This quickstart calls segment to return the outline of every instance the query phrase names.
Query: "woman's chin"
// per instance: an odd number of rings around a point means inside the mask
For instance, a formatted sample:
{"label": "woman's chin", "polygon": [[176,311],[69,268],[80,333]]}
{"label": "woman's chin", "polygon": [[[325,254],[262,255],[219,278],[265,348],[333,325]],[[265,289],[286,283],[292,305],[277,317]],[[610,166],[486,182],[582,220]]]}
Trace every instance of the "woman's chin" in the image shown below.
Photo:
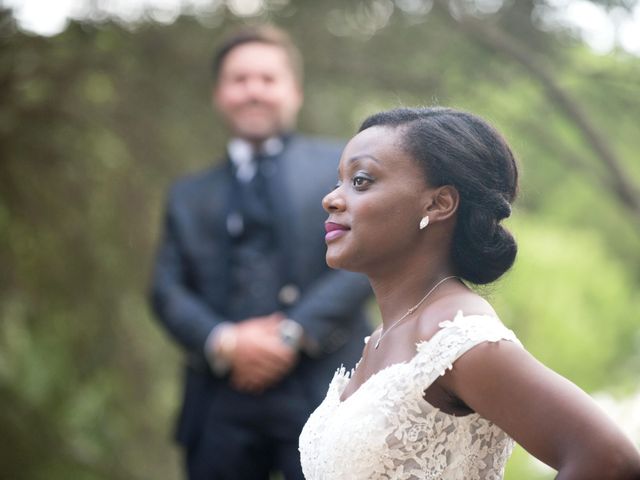
{"label": "woman's chin", "polygon": [[343,268],[339,260],[336,255],[331,255],[329,251],[327,251],[326,258],[326,262],[329,267],[334,269],[338,269]]}
{"label": "woman's chin", "polygon": [[328,250],[326,256],[326,262],[329,267],[333,269],[340,269],[355,272],[359,271],[353,264],[353,262],[349,262],[347,258],[343,255],[338,255],[333,253]]}
{"label": "woman's chin", "polygon": [[343,249],[336,249],[334,245],[329,245],[327,249],[326,256],[326,262],[329,267],[335,269],[342,269],[349,270],[348,263],[349,263],[345,257]]}

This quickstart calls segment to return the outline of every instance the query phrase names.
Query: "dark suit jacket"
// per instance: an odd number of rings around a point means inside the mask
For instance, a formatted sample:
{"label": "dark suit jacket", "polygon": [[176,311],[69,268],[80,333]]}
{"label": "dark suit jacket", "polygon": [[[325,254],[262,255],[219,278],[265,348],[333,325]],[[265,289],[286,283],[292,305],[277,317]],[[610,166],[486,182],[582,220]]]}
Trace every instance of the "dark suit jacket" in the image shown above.
{"label": "dark suit jacket", "polygon": [[[347,272],[330,270],[325,264],[324,221],[327,215],[321,207],[322,197],[335,186],[340,149],[338,145],[293,134],[286,142],[284,151],[277,157],[277,173],[269,183],[274,198],[278,198],[273,212],[277,239],[289,265],[290,280],[302,291],[298,301],[284,313],[302,325],[306,334],[321,348],[314,358],[302,353],[299,363],[289,376],[294,379],[306,405],[299,409],[297,424],[304,423],[308,414],[322,399],[333,371],[342,363],[351,368],[361,355],[364,336],[370,331],[362,310],[363,303],[371,291],[366,277]],[[230,389],[227,380],[213,377],[204,361],[203,348],[210,331],[220,322],[242,320],[226,316],[230,289],[230,256],[231,240],[227,230],[226,219],[232,199],[232,171],[228,163],[178,181],[171,190],[166,208],[166,220],[163,239],[159,248],[152,288],[152,303],[157,317],[170,333],[187,351],[188,364],[185,402],[178,433],[179,440],[187,443],[197,436],[211,407],[210,399]],[[235,399],[230,402],[221,402],[216,408],[228,408],[233,415],[242,414],[242,408],[252,409],[251,399]],[[262,396],[274,395],[278,390],[277,386]],[[295,408],[287,413],[295,416]]]}

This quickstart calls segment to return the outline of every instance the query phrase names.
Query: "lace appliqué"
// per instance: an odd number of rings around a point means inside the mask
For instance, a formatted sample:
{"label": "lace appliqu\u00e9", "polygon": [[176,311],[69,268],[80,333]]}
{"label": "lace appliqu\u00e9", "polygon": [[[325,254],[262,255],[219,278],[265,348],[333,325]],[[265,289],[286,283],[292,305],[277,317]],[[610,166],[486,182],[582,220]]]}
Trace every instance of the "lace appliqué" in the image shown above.
{"label": "lace appliqu\u00e9", "polygon": [[430,340],[419,343],[415,357],[407,362],[392,365],[373,375],[342,403],[340,397],[352,374],[341,367],[334,375],[324,401],[310,417],[300,437],[301,461],[306,480],[429,480],[433,479],[462,480],[498,480],[503,478],[504,466],[512,451],[514,443],[500,428],[476,414],[458,417],[444,413],[424,400],[423,393],[439,376],[444,374],[462,354],[480,343],[507,340],[520,344],[514,334],[493,317],[481,315],[464,316],[460,311],[454,320],[440,323],[441,329]]}

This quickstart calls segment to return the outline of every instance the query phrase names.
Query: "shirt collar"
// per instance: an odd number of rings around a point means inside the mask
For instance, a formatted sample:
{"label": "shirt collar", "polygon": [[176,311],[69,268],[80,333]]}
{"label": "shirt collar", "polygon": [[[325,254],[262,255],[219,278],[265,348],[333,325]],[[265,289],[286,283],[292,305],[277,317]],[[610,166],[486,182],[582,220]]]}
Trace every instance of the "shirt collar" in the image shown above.
{"label": "shirt collar", "polygon": [[[228,142],[227,149],[228,155],[236,171],[236,177],[243,182],[248,182],[254,177],[257,167],[252,144],[245,139],[237,138],[233,138]],[[263,142],[258,153],[267,156],[274,156],[280,154],[284,148],[284,142],[283,138],[276,136],[268,139]]]}

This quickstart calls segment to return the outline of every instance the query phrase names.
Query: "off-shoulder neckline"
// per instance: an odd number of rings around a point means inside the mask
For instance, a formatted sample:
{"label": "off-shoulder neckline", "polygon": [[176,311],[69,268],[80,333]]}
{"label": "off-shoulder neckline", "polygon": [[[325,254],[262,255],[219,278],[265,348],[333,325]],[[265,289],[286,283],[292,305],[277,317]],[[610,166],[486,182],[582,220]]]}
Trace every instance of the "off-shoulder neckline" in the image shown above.
{"label": "off-shoulder neckline", "polygon": [[411,365],[416,360],[424,346],[432,344],[446,331],[450,328],[457,326],[457,323],[464,319],[475,317],[486,318],[500,322],[498,316],[487,314],[471,314],[465,315],[462,310],[458,310],[453,320],[444,320],[437,325],[440,327],[430,338],[416,342],[416,350],[413,356],[407,360],[390,364],[373,373],[353,392],[349,396],[343,400],[341,397],[349,381],[353,376],[360,362],[352,369],[348,371],[342,366],[335,374],[332,383],[338,378],[342,379],[343,384],[341,388],[336,388],[338,405],[341,405],[346,403],[364,387],[368,383],[376,377],[385,372],[395,367]]}

